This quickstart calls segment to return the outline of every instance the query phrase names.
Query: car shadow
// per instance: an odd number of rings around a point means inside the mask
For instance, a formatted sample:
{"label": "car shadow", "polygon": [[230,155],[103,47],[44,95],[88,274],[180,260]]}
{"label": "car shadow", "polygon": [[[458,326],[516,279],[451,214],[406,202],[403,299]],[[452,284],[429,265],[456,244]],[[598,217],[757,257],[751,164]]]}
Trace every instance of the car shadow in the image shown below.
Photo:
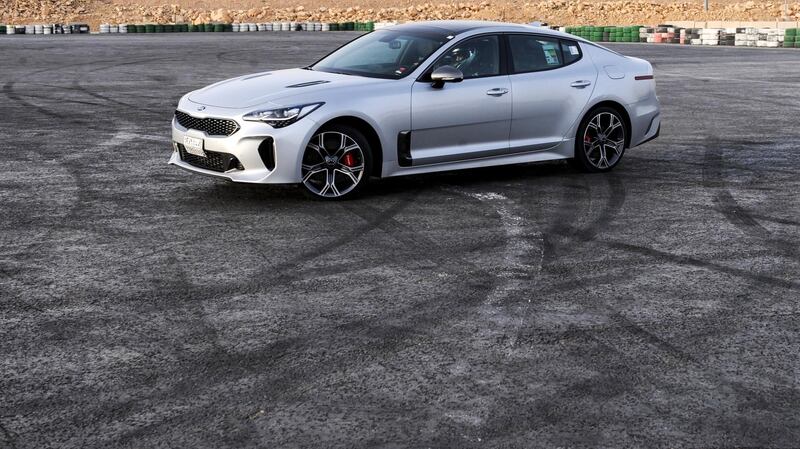
{"label": "car shadow", "polygon": [[[488,167],[413,175],[372,179],[363,192],[351,201],[363,201],[374,202],[375,200],[404,194],[412,191],[419,193],[455,186],[463,187],[478,186],[495,183],[517,183],[540,178],[571,178],[586,175],[578,171],[565,161],[546,162]],[[297,185],[276,185],[242,184],[221,180],[216,180],[204,193],[205,202],[209,195],[219,202],[233,201],[237,203],[250,202],[259,204],[270,203],[279,203],[283,204],[304,203],[314,200]]]}

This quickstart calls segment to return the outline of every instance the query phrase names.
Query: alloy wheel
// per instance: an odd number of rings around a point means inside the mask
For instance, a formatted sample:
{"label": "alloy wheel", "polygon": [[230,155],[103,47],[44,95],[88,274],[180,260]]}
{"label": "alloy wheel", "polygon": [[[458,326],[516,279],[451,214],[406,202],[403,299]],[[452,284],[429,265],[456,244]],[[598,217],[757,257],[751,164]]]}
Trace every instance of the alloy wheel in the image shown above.
{"label": "alloy wheel", "polygon": [[608,112],[600,112],[589,121],[584,132],[583,141],[583,146],[587,161],[597,169],[604,170],[614,166],[623,155],[625,143],[625,128],[619,117],[612,113]]}
{"label": "alloy wheel", "polygon": [[347,194],[357,187],[364,174],[364,153],[359,144],[351,137],[344,133],[333,131],[326,131],[314,135],[306,147],[301,168],[302,182],[308,190],[317,195],[327,198],[337,198]]}

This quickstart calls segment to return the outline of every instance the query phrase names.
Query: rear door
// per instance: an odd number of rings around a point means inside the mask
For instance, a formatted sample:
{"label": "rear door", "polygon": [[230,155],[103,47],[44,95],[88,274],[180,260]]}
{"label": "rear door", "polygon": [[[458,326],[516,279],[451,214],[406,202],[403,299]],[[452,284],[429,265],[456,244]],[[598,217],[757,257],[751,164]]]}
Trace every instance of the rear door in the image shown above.
{"label": "rear door", "polygon": [[[421,79],[412,88],[410,153],[414,166],[471,159],[507,153],[512,111],[511,84],[505,68],[505,61],[501,49],[502,37],[495,34],[468,38],[456,44],[436,61]],[[426,77],[437,67],[450,64],[463,72],[464,80],[458,83],[447,83],[441,88],[434,88]]]}
{"label": "rear door", "polygon": [[514,101],[510,135],[510,151],[517,152],[544,150],[556,145],[566,138],[575,137],[567,135],[573,124],[580,119],[580,115],[591,97],[597,77],[597,70],[588,56],[584,56],[578,43],[574,41],[550,36],[530,34],[508,34],[510,68],[510,79]]}

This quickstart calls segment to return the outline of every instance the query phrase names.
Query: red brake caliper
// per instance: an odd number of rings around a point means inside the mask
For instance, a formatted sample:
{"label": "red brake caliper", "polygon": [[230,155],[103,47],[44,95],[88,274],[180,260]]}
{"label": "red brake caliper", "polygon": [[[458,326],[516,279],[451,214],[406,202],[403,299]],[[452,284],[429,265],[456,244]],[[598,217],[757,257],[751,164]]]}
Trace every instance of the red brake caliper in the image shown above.
{"label": "red brake caliper", "polygon": [[355,159],[352,153],[347,153],[343,156],[342,161],[343,165],[350,167],[356,166],[355,165]]}

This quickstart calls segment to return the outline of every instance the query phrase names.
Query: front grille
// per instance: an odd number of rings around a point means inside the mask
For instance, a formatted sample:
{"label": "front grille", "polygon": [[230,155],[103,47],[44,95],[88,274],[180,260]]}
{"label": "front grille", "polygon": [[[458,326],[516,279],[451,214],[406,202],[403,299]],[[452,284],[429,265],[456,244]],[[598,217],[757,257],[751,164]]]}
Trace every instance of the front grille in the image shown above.
{"label": "front grille", "polygon": [[226,153],[204,150],[207,157],[198,156],[188,153],[183,144],[177,144],[181,160],[193,166],[204,169],[219,172],[226,172],[233,169],[244,170],[244,168],[238,159],[233,155]]}
{"label": "front grille", "polygon": [[237,122],[229,119],[207,118],[197,118],[181,111],[175,110],[175,116],[178,123],[185,128],[197,130],[205,132],[209,135],[220,136],[230,136],[239,130],[239,126]]}

